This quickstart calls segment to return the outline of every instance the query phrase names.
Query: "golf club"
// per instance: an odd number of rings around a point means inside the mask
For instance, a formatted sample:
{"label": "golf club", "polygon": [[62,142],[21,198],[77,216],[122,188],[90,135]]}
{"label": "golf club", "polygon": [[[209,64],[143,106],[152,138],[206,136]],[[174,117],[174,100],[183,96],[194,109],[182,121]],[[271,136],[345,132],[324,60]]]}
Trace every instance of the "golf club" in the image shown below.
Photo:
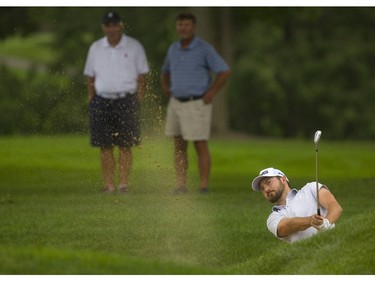
{"label": "golf club", "polygon": [[317,202],[317,214],[320,215],[320,206],[319,195],[318,178],[318,143],[320,139],[322,133],[319,129],[318,131],[316,131],[314,138],[315,147],[316,155],[316,184]]}

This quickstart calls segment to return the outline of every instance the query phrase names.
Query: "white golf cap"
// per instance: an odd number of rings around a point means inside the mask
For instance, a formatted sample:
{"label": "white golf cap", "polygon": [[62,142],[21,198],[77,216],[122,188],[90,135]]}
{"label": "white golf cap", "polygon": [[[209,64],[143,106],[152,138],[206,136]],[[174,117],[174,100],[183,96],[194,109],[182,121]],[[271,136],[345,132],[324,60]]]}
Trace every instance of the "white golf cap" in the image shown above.
{"label": "white golf cap", "polygon": [[270,167],[271,168],[267,168],[260,171],[259,176],[256,177],[252,182],[252,189],[255,191],[260,191],[261,188],[259,184],[262,179],[266,177],[276,177],[274,176],[284,177],[289,181],[285,174],[281,171],[277,169]]}

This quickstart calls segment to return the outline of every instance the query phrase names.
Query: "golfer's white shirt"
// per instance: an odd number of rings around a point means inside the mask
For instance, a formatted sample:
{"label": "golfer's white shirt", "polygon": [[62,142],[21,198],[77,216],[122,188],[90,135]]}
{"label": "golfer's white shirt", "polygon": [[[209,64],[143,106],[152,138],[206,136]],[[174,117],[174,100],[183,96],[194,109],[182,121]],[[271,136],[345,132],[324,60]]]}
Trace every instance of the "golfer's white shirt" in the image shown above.
{"label": "golfer's white shirt", "polygon": [[[305,185],[301,190],[293,189],[288,195],[286,199],[286,206],[278,205],[280,206],[274,206],[270,215],[267,220],[267,226],[270,231],[278,238],[291,243],[303,239],[313,236],[317,233],[317,228],[311,227],[303,231],[300,231],[283,238],[279,238],[277,235],[277,227],[280,221],[285,217],[289,218],[298,217],[307,217],[317,213],[316,186],[316,182],[310,182]],[[324,218],[327,214],[327,210],[321,207],[321,214]],[[324,185],[320,184],[318,185],[319,189]]]}
{"label": "golfer's white shirt", "polygon": [[106,37],[104,37],[96,41],[90,46],[84,70],[84,75],[91,77],[95,77],[95,89],[97,94],[104,93],[136,93],[138,84],[137,82],[139,74],[144,74],[149,71],[149,67],[144,49],[140,42],[133,38],[128,36],[123,35],[118,45],[114,47],[110,46]]}

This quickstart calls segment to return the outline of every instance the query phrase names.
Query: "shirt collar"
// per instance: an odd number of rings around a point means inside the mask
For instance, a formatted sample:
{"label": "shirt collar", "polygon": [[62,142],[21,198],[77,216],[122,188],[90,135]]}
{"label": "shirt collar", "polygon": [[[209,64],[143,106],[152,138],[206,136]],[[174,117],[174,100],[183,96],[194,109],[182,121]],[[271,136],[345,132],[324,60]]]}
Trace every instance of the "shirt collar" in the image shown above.
{"label": "shirt collar", "polygon": [[[199,40],[199,39],[195,34],[194,37],[190,44],[189,44],[187,48],[183,48],[186,49],[191,49],[195,47],[198,44]],[[181,44],[179,40],[177,43],[179,49],[183,49],[181,47]]]}
{"label": "shirt collar", "polygon": [[287,203],[295,197],[298,192],[298,190],[296,189],[292,189],[288,194],[286,199]]}
{"label": "shirt collar", "polygon": [[286,205],[282,205],[273,206],[272,209],[274,211],[278,211],[284,208],[286,207],[284,206],[288,205],[289,202],[294,199],[294,198],[298,192],[298,190],[296,189],[292,189],[288,194],[286,198],[286,204]]}
{"label": "shirt collar", "polygon": [[[123,34],[122,34],[119,44],[114,47],[115,48],[121,48],[125,46],[126,44],[126,36]],[[107,37],[102,38],[104,39],[103,42],[103,46],[106,48],[113,48],[109,43],[107,39]]]}

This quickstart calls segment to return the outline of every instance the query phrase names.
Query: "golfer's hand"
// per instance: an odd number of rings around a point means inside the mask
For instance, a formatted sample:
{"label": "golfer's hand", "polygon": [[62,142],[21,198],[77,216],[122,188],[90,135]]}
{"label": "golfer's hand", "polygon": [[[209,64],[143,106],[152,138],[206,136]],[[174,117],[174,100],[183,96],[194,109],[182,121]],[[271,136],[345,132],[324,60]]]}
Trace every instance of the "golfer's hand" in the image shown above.
{"label": "golfer's hand", "polygon": [[323,217],[316,214],[312,216],[311,217],[311,221],[310,225],[319,230],[321,226],[324,222],[324,218]]}
{"label": "golfer's hand", "polygon": [[211,90],[209,90],[204,94],[203,99],[204,103],[207,104],[211,104],[213,102],[215,94],[215,92]]}
{"label": "golfer's hand", "polygon": [[324,217],[323,222],[318,228],[320,230],[326,230],[331,229],[335,227],[335,224],[330,224],[329,220],[325,218]]}

